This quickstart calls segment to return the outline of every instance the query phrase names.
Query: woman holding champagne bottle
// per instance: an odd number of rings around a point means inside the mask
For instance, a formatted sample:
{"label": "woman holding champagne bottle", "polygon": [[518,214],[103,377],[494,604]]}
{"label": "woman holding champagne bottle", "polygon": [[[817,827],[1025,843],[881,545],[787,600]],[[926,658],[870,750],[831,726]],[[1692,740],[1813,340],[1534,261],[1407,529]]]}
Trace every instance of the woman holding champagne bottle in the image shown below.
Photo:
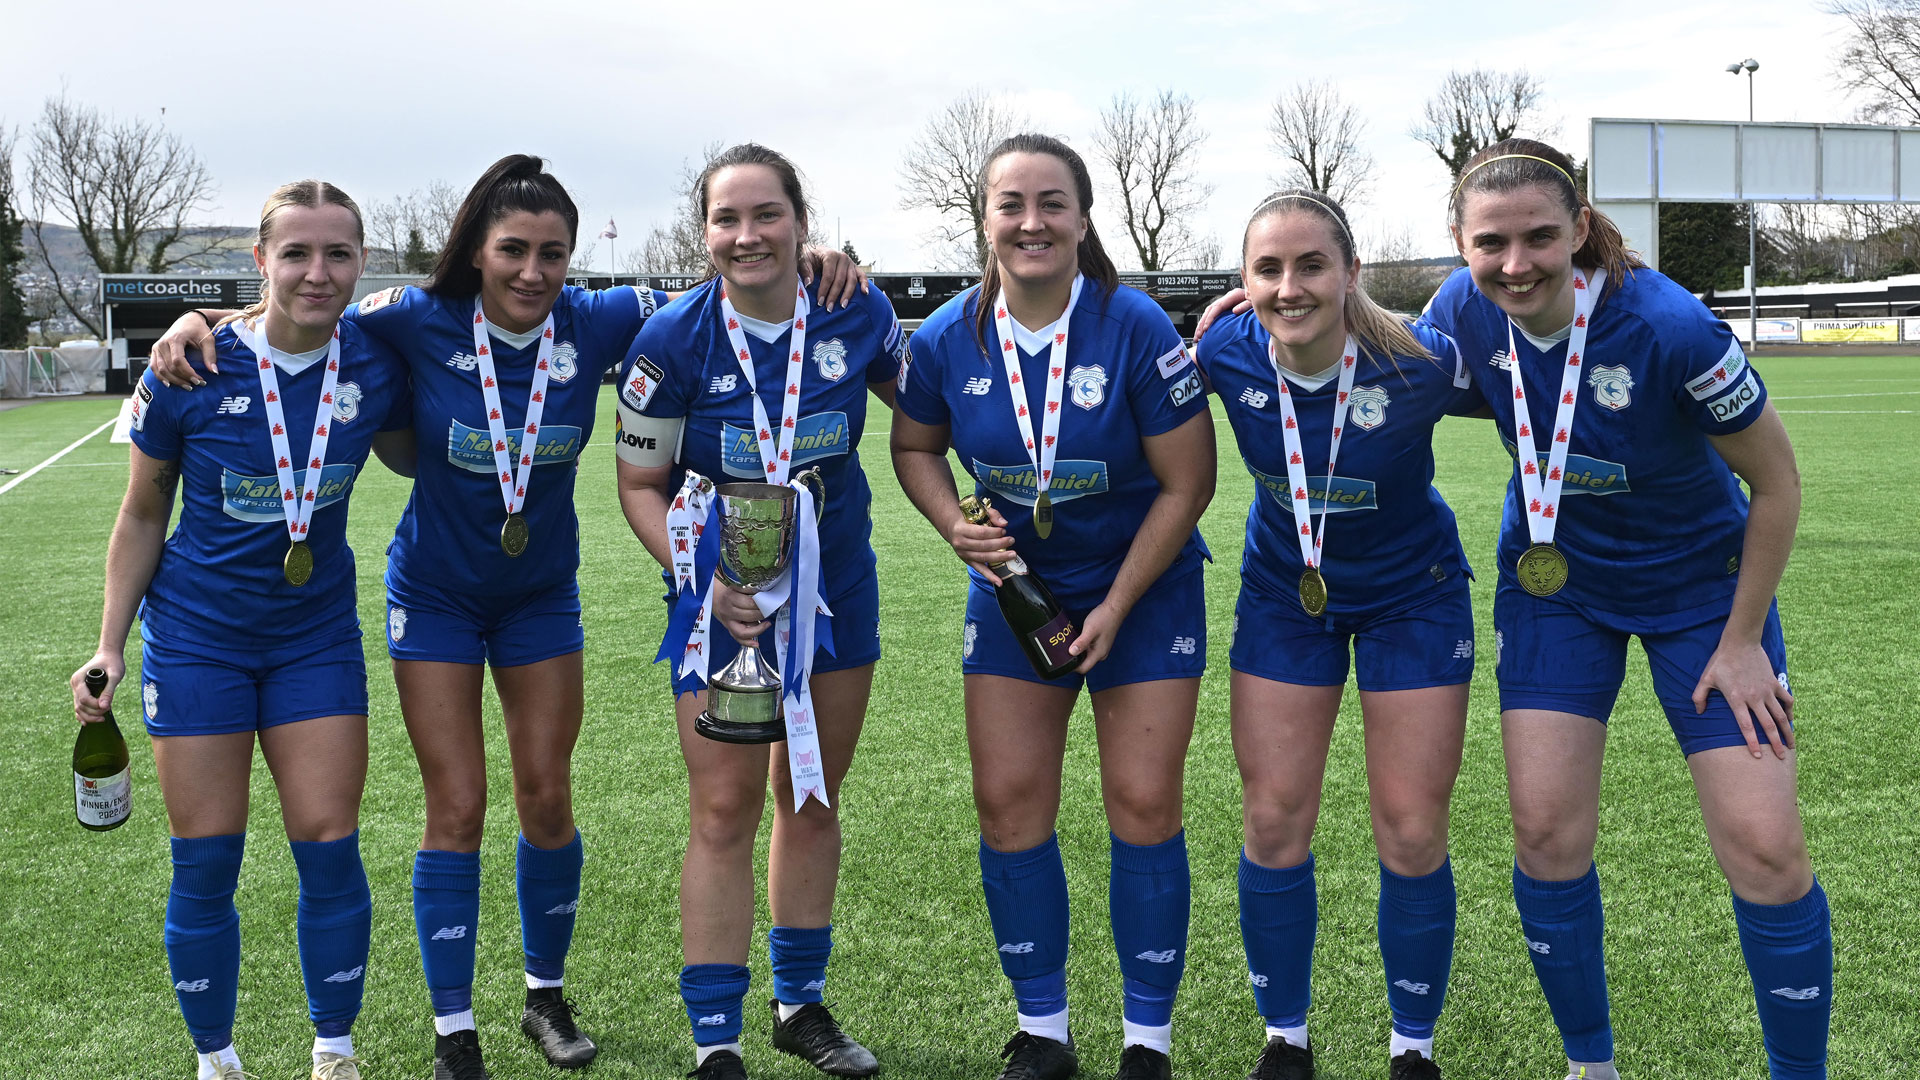
{"label": "woman holding champagne bottle", "polygon": [[[1118,1071],[1124,1080],[1168,1078],[1172,1005],[1184,968],[1190,885],[1182,820],[1182,783],[1206,649],[1201,564],[1207,554],[1195,525],[1211,497],[1215,475],[1214,441],[1202,383],[1172,323],[1148,297],[1123,287],[1092,226],[1092,182],[1081,156],[1051,136],[1016,135],[997,146],[984,164],[981,184],[990,254],[981,285],[942,306],[916,331],[896,402],[892,445],[895,469],[908,496],[971,570],[962,662],[983,882],[998,954],[1018,1004],[1019,1029],[1003,1050],[1006,1077],[1043,1080],[1071,1075],[1079,1067],[1069,1030],[1065,973],[1068,921],[1065,872],[1055,832],[1068,719],[1083,683],[1091,695],[1101,753],[1103,794],[1111,835],[1113,929],[1124,980],[1125,1045]],[[1038,672],[993,596],[1007,573],[1044,576],[1072,622],[1036,645],[1050,663]],[[987,501],[985,524],[971,522],[962,509],[945,455],[955,449]]]}
{"label": "woman holding champagne bottle", "polygon": [[[251,762],[256,738],[273,776],[301,886],[296,922],[302,971],[315,1029],[314,1080],[357,1080],[350,1028],[359,1011],[369,948],[371,900],[358,849],[358,814],[367,766],[367,694],[352,554],[344,540],[349,496],[370,448],[410,471],[410,419],[405,368],[397,356],[340,321],[364,262],[363,228],[355,202],[330,184],[308,179],[276,189],[262,211],[254,257],[264,277],[262,301],[212,334],[224,370],[203,375],[211,393],[188,394],[146,373],[134,397],[130,481],[109,545],[100,648],[73,676],[76,716],[84,723],[101,721],[125,672],[125,639],[138,609],[143,641],[139,698],[168,815],[173,865],[164,936],[173,986],[198,1055],[199,1080],[238,1080],[243,1076],[233,1037],[240,955],[239,918],[233,902],[244,846]],[[165,534],[177,488],[184,503],[176,531]],[[86,686],[90,668],[106,672],[103,692]]]}

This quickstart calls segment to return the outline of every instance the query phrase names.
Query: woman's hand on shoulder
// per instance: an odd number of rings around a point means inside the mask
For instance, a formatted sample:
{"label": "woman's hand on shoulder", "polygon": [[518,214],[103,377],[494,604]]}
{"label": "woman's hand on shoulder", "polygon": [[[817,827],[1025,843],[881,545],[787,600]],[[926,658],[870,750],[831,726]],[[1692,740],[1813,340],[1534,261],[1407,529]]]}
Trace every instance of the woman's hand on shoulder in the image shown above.
{"label": "woman's hand on shoulder", "polygon": [[803,253],[800,268],[804,282],[811,284],[817,279],[820,283],[817,293],[822,304],[829,310],[849,307],[856,292],[865,292],[871,286],[863,271],[843,251],[829,248],[809,248]]}
{"label": "woman's hand on shoulder", "polygon": [[1001,578],[990,569],[990,563],[1003,563],[1014,557],[1013,540],[1006,530],[1007,521],[994,506],[988,505],[989,524],[972,524],[962,515],[957,514],[946,530],[946,538],[956,555],[968,566],[978,570],[994,585],[1000,584]]}
{"label": "woman's hand on shoulder", "polygon": [[1251,303],[1244,288],[1236,288],[1216,299],[1204,310],[1196,326],[1195,333],[1196,344],[1214,322],[1230,313],[1243,313],[1251,309]]}
{"label": "woman's hand on shoulder", "polygon": [[[97,722],[104,719],[117,687],[125,675],[124,654],[104,647],[72,674],[70,683],[74,697],[76,720],[83,724]],[[107,675],[106,686],[97,698],[88,691],[85,685],[86,674],[93,669],[103,669]]]}
{"label": "woman's hand on shoulder", "polygon": [[1697,713],[1705,712],[1710,690],[1718,690],[1730,707],[1750,754],[1755,758],[1763,757],[1758,732],[1764,733],[1776,757],[1782,759],[1796,745],[1791,727],[1793,696],[1775,673],[1770,659],[1760,644],[1722,640],[1712,655],[1691,697]]}
{"label": "woman's hand on shoulder", "polygon": [[218,373],[215,338],[212,321],[196,310],[188,312],[174,321],[165,334],[154,343],[149,358],[149,366],[162,383],[171,387],[192,389],[205,383],[193,368],[188,356],[197,351],[205,368],[211,372]]}

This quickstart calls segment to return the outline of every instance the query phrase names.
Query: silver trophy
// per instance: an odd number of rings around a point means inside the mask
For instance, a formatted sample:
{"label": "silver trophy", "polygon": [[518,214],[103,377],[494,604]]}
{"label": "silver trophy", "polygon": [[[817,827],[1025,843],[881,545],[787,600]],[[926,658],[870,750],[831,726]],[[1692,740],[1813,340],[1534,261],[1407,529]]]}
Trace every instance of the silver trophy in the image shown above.
{"label": "silver trophy", "polygon": [[[756,594],[780,577],[792,562],[796,538],[797,492],[790,486],[751,482],[723,484],[714,489],[721,507],[720,577],[729,585]],[[709,678],[707,708],[696,720],[696,732],[709,739],[735,744],[769,744],[786,740],[782,706],[782,683],[779,673],[763,658],[757,642],[742,646],[734,659]],[[813,489],[817,518],[824,505],[824,485],[817,467],[797,473],[793,478]],[[795,619],[813,614],[794,612]]]}

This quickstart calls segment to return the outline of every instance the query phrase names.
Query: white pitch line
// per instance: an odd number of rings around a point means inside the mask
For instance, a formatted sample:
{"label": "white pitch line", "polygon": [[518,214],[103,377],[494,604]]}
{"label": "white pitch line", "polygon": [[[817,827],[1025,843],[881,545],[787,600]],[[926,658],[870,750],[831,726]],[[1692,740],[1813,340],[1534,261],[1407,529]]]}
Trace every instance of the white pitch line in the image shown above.
{"label": "white pitch line", "polygon": [[1773,396],[1772,400],[1779,401],[1810,400],[1816,399],[1870,397],[1889,396],[1909,396],[1920,394],[1920,390],[1910,390],[1908,391],[1894,391],[1838,394]]}
{"label": "white pitch line", "polygon": [[54,454],[44,461],[9,481],[4,486],[0,486],[0,494],[4,494],[81,446],[97,435],[113,426],[116,420],[111,418],[91,432]]}
{"label": "white pitch line", "polygon": [[1859,415],[1914,415],[1920,411],[1912,410],[1831,410],[1809,409],[1782,409],[1777,411],[1783,414]]}

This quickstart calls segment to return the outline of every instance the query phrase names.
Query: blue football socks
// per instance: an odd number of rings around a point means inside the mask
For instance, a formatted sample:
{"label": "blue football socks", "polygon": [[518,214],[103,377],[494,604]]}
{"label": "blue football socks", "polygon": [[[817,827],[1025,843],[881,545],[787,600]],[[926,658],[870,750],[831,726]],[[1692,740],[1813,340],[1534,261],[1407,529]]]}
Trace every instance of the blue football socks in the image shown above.
{"label": "blue football socks", "polygon": [[1184,972],[1190,916],[1191,878],[1184,830],[1163,843],[1147,846],[1132,845],[1110,835],[1110,918],[1124,986],[1123,1018],[1127,1043],[1143,1045],[1163,1053],[1169,1052],[1173,1003]]}
{"label": "blue football socks", "polygon": [[1513,873],[1513,891],[1532,964],[1562,1038],[1567,1057],[1574,1062],[1610,1062],[1614,1056],[1603,949],[1603,916],[1598,869],[1592,865],[1584,876],[1566,881],[1542,881],[1527,876],[1516,866]]}
{"label": "blue football socks", "polygon": [[783,1004],[798,1005],[821,1002],[826,984],[826,973],[832,945],[831,925],[819,928],[771,927],[768,938],[775,999]]}
{"label": "blue football socks", "polygon": [[562,986],[565,959],[570,948],[580,893],[584,849],[577,829],[568,844],[555,849],[538,848],[521,835],[516,846],[516,890],[529,988]]}
{"label": "blue football socks", "polygon": [[299,874],[299,895],[296,914],[298,949],[311,1018],[319,1038],[336,1038],[347,1035],[361,1008],[370,944],[372,905],[356,833],[331,842],[291,842],[289,846]]}
{"label": "blue football socks", "polygon": [[1803,898],[1783,905],[1754,904],[1733,896],[1733,905],[1742,949],[1752,981],[1772,1080],[1824,1079],[1832,997],[1833,954],[1830,913],[1826,896],[1817,880]]}
{"label": "blue football socks", "polygon": [[1394,1032],[1415,1040],[1430,1040],[1443,1007],[1454,944],[1456,917],[1456,889],[1449,859],[1432,873],[1417,877],[1400,876],[1381,864],[1377,926]]}
{"label": "blue football socks", "polygon": [[239,917],[233,900],[243,856],[245,833],[199,838],[172,838],[171,843],[173,870],[165,916],[164,942],[176,996],[196,1050],[205,1055],[230,1047],[236,1010],[240,949]]}
{"label": "blue football socks", "polygon": [[1256,1006],[1269,1029],[1298,1029],[1305,1025],[1310,1002],[1311,964],[1317,928],[1317,897],[1312,854],[1301,865],[1285,868],[1267,868],[1254,863],[1243,851],[1239,868],[1240,922]]}
{"label": "blue football socks", "polygon": [[744,965],[722,964],[684,965],[680,978],[681,993],[696,1045],[703,1046],[738,1042],[742,1028],[742,1004],[750,984],[750,972]]}
{"label": "blue football socks", "polygon": [[1065,965],[1069,931],[1066,879],[1056,834],[1032,849],[1008,853],[995,851],[982,840],[979,855],[986,903],[1003,972],[1011,980],[1020,1015],[1033,1019],[1062,1015],[1066,1009]]}
{"label": "blue football socks", "polygon": [[421,849],[416,855],[413,874],[413,905],[424,973],[436,1019],[436,1030],[443,1035],[472,1028],[471,1003],[479,906],[480,864],[479,853]]}

